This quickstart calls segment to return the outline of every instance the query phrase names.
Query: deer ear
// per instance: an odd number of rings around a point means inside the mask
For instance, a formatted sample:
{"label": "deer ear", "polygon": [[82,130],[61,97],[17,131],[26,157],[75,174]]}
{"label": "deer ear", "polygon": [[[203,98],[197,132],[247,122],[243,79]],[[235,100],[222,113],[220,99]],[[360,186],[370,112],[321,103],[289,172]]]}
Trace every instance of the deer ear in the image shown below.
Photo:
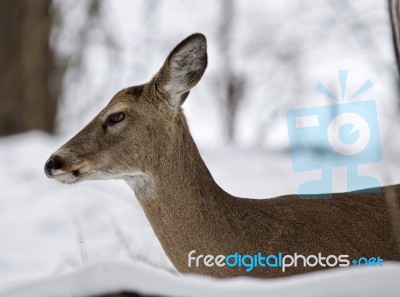
{"label": "deer ear", "polygon": [[158,90],[169,95],[168,97],[169,105],[176,107],[181,105],[189,94],[190,89],[194,87],[200,80],[207,66],[207,47],[205,35],[199,33],[195,33],[185,39],[174,48],[167,58],[164,64],[160,70],[156,75],[154,79]]}

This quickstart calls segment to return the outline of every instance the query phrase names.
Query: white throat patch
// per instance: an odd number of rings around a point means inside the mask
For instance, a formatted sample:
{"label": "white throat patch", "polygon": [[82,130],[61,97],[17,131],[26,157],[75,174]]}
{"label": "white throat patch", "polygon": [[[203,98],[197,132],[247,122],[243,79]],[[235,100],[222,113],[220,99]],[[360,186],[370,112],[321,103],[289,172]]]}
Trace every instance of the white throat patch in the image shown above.
{"label": "white throat patch", "polygon": [[149,174],[141,172],[133,175],[125,176],[123,178],[132,189],[138,199],[149,199],[154,198],[155,194],[155,184],[153,179],[150,174]]}

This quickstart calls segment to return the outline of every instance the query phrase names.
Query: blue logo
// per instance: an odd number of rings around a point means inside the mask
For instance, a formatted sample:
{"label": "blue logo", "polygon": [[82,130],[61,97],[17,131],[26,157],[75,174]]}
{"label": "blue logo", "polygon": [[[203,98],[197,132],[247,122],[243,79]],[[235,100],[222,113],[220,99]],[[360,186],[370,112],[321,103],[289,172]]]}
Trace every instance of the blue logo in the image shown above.
{"label": "blue logo", "polygon": [[[380,181],[371,176],[360,176],[357,171],[357,166],[361,164],[374,163],[382,160],[382,154],[380,140],[378,120],[375,101],[371,100],[356,102],[348,102],[372,87],[372,82],[368,80],[351,96],[345,101],[345,95],[348,70],[339,70],[339,76],[341,91],[341,102],[328,89],[319,82],[316,86],[316,90],[337,102],[335,104],[306,108],[290,110],[286,114],[293,171],[321,170],[321,180],[308,181],[300,185],[298,193],[303,198],[330,198],[332,191],[332,168],[343,166],[347,167],[347,192],[380,193]],[[317,196],[310,196],[310,194],[320,194]]]}

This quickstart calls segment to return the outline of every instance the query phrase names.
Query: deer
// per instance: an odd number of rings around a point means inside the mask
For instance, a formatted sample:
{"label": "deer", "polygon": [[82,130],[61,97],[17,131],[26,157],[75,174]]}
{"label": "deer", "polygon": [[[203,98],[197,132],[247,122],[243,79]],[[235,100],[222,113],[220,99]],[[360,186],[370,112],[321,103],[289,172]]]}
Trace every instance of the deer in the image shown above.
{"label": "deer", "polygon": [[[262,262],[249,272],[242,266],[225,265],[217,255],[276,255],[278,260],[278,255],[347,255],[347,265],[354,259],[377,257],[383,261],[400,261],[400,185],[383,186],[379,193],[371,194],[360,192],[333,193],[330,199],[322,199],[318,193],[304,199],[296,193],[267,199],[255,199],[236,197],[226,192],[216,183],[201,156],[189,129],[182,107],[192,88],[200,81],[207,67],[207,41],[203,34],[195,33],[180,42],[170,53],[157,73],[146,83],[123,89],[115,94],[106,107],[87,125],[53,154],[45,163],[44,170],[47,176],[65,184],[73,184],[88,180],[123,179],[133,191],[165,253],[179,273],[191,273],[211,276],[219,278],[241,276],[261,278],[277,278],[333,268],[340,269],[338,265],[306,265],[302,257],[296,266],[282,270]],[[248,256],[244,264],[251,260]]]}

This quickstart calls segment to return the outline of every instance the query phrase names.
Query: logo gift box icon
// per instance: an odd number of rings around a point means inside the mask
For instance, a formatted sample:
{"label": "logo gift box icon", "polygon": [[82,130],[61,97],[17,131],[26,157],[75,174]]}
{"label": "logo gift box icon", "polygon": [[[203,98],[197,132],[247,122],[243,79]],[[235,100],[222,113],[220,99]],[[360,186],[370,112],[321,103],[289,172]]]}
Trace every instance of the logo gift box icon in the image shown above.
{"label": "logo gift box icon", "polygon": [[379,131],[378,119],[375,101],[369,100],[365,101],[340,103],[323,106],[289,110],[286,115],[293,170],[297,172],[313,170],[321,170],[321,180],[308,181],[300,185],[299,193],[302,197],[311,194],[326,194],[318,196],[329,198],[332,191],[332,168],[343,166],[347,167],[347,191],[357,191],[368,188],[363,192],[380,193],[380,181],[371,176],[360,176],[357,172],[357,166],[361,164],[374,163],[382,160],[382,154]]}

